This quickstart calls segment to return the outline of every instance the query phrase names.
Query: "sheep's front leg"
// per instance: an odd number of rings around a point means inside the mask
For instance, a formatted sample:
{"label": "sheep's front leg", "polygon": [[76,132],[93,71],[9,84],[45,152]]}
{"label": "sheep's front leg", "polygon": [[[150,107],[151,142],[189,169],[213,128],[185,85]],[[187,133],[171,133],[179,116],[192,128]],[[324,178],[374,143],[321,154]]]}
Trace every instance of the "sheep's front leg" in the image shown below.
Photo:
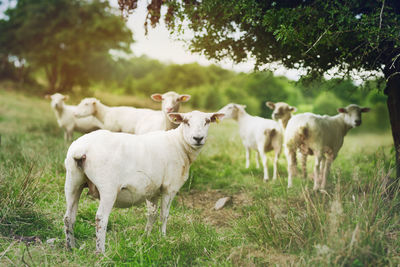
{"label": "sheep's front leg", "polygon": [[64,138],[65,142],[69,142],[68,141],[69,136],[67,130],[65,130],[64,133]]}
{"label": "sheep's front leg", "polygon": [[296,174],[297,163],[296,162],[296,150],[292,148],[289,148],[285,147],[285,155],[287,159],[288,165],[288,188],[292,187],[292,182],[293,178]]}
{"label": "sheep's front leg", "polygon": [[256,167],[258,170],[259,166],[259,163],[260,153],[257,151],[256,150],[256,155],[255,159],[256,163]]}
{"label": "sheep's front leg", "polygon": [[176,194],[176,192],[172,192],[168,193],[164,193],[162,196],[161,201],[161,218],[162,226],[161,230],[163,235],[165,236],[166,234],[166,227],[169,214],[169,212],[172,201]]}
{"label": "sheep's front leg", "polygon": [[100,197],[100,202],[99,207],[96,214],[96,253],[104,253],[105,249],[105,242],[108,219],[117,196],[117,191],[113,192],[107,191],[103,191],[99,189]]}
{"label": "sheep's front leg", "polygon": [[325,189],[326,184],[326,180],[329,174],[331,165],[334,159],[334,156],[330,154],[327,155],[329,156],[327,156],[323,172],[322,177],[321,189]]}
{"label": "sheep's front leg", "polygon": [[250,158],[249,160],[250,154],[250,148],[246,147],[245,146],[246,154],[246,163],[245,167],[248,168],[249,168],[250,162]]}
{"label": "sheep's front leg", "polygon": [[320,176],[321,164],[323,160],[323,157],[320,155],[316,154],[315,157],[314,175],[314,185],[313,190],[318,190],[318,189],[320,185]]}
{"label": "sheep's front leg", "polygon": [[148,236],[151,232],[152,231],[153,225],[155,221],[157,218],[158,202],[158,198],[154,198],[150,200],[147,200],[146,198],[147,212],[147,223],[145,229],[145,230]]}

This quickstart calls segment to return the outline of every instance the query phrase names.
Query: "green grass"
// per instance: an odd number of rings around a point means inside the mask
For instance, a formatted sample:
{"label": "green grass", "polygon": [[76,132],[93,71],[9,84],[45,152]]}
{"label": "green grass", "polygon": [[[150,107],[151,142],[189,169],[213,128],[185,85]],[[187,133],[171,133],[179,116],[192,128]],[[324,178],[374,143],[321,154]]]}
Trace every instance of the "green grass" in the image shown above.
{"label": "green grass", "polygon": [[[63,188],[65,173],[63,163],[68,146],[63,140],[63,133],[58,127],[48,102],[38,98],[25,96],[11,91],[0,91],[0,266],[90,266],[94,265],[107,266],[121,265],[136,266],[246,266],[250,265],[353,266],[395,266],[400,264],[400,228],[398,188],[390,184],[393,168],[393,153],[390,133],[374,134],[358,132],[347,136],[343,147],[333,165],[327,188],[328,195],[312,191],[312,181],[299,178],[295,179],[293,188],[287,191],[286,162],[283,154],[279,161],[279,179],[275,182],[262,182],[262,169],[256,169],[253,160],[250,169],[244,169],[244,151],[237,132],[237,124],[227,121],[211,127],[207,144],[191,168],[189,179],[173,202],[167,229],[167,237],[162,237],[157,226],[149,237],[143,235],[146,221],[144,205],[127,209],[114,209],[110,217],[107,234],[105,255],[95,255],[95,228],[94,219],[98,203],[83,193],[80,202],[75,231],[78,248],[69,251],[64,248],[63,219],[65,208]],[[213,211],[212,207],[217,199],[224,196],[233,196],[233,204],[220,211]],[[36,238],[42,240],[29,245],[16,239],[22,236]],[[308,168],[311,174],[314,159],[310,156]],[[269,154],[269,170],[272,175],[272,154]],[[53,245],[45,243],[49,238],[57,238]]]}

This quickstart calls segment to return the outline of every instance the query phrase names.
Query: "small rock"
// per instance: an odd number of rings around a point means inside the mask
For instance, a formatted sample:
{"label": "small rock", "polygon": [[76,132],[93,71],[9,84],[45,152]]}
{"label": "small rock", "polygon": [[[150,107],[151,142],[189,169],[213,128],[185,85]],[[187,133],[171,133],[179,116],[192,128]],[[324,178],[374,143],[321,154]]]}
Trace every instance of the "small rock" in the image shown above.
{"label": "small rock", "polygon": [[49,245],[54,245],[55,241],[56,243],[57,238],[51,238],[47,240],[46,239],[46,243]]}
{"label": "small rock", "polygon": [[220,198],[215,204],[214,208],[215,210],[219,210],[226,206],[228,204],[232,201],[232,198],[230,197],[223,197],[225,198]]}

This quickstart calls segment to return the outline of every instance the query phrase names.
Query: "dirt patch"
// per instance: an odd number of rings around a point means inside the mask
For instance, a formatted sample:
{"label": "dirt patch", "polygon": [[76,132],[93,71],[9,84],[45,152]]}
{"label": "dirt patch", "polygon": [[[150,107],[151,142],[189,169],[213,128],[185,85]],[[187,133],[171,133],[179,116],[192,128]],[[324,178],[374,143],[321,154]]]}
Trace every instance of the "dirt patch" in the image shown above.
{"label": "dirt patch", "polygon": [[[193,209],[200,211],[203,222],[209,224],[220,227],[228,227],[231,221],[238,218],[242,215],[239,209],[243,206],[249,205],[253,202],[250,196],[243,192],[238,193],[234,194],[227,194],[220,190],[216,190],[208,189],[207,191],[203,191],[191,190],[190,192],[181,194],[177,197],[178,203],[183,206],[188,208]],[[231,203],[222,209],[218,211],[214,210],[214,206],[217,200],[223,197],[227,197],[228,196],[232,197],[232,203]]]}

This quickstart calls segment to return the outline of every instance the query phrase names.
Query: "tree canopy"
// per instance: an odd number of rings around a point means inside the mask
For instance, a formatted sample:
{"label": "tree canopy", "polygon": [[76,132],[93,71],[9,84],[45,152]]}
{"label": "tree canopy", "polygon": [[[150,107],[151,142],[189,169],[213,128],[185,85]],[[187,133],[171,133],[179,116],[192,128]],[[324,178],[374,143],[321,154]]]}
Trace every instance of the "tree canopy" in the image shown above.
{"label": "tree canopy", "polygon": [[[258,65],[279,61],[288,68],[297,68],[302,67],[314,72],[322,73],[333,69],[341,71],[358,70],[381,70],[385,67],[389,68],[394,61],[400,54],[400,2],[395,0],[362,0],[339,1],[335,0],[310,0],[278,1],[268,0],[264,1],[252,0],[229,1],[221,0],[188,0],[184,1],[172,0],[167,1],[153,0],[148,7],[149,12],[148,19],[154,27],[160,18],[160,7],[162,3],[168,6],[168,11],[165,20],[169,28],[178,32],[186,30],[182,25],[183,21],[194,34],[194,38],[190,40],[192,51],[203,53],[210,58],[219,59],[228,57],[237,62],[246,61],[250,55],[256,59]],[[126,11],[136,7],[135,0],[119,1],[122,10]]]}
{"label": "tree canopy", "polygon": [[129,46],[132,41],[132,34],[118,14],[112,11],[107,2],[97,0],[91,1],[67,0],[19,0],[14,8],[8,9],[6,13],[7,18],[0,21],[0,57],[5,58],[17,58],[26,65],[45,71],[49,86],[49,92],[70,90],[74,85],[80,85],[87,86],[92,79],[100,80],[107,76],[108,70],[107,65],[111,59],[109,52],[110,49],[129,51]]}

